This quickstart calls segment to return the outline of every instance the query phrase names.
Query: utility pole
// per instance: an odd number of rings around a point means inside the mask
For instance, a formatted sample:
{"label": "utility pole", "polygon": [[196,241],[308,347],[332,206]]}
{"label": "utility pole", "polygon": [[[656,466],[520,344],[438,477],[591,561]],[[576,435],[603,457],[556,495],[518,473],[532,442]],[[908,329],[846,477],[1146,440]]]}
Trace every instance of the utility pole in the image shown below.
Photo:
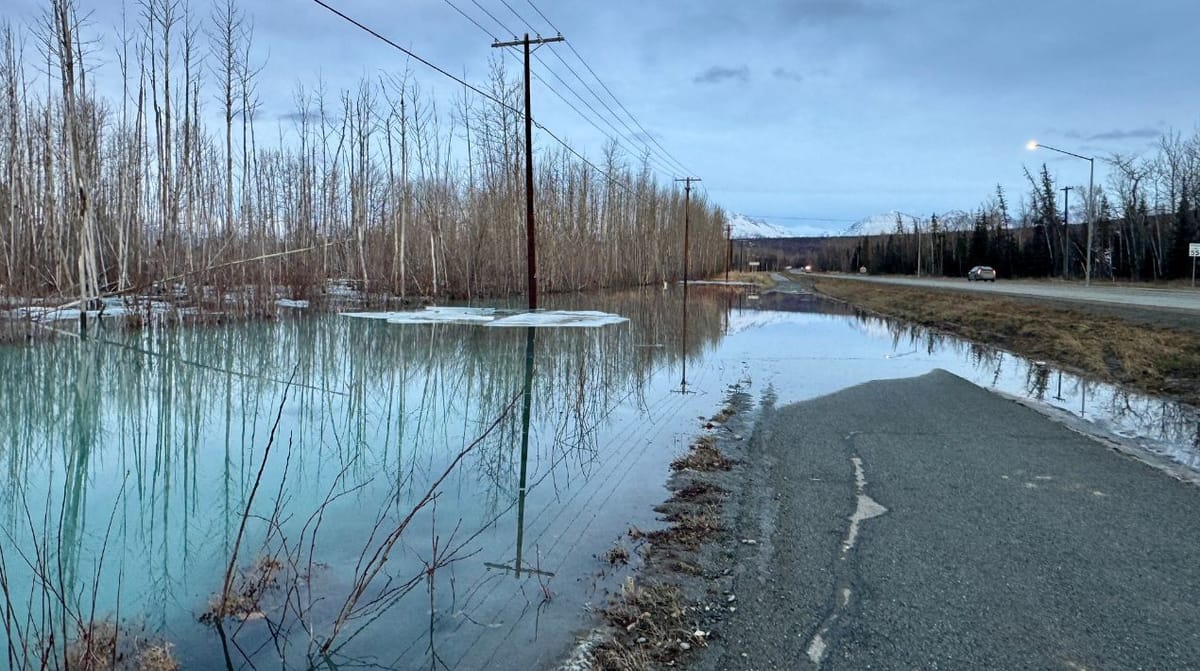
{"label": "utility pole", "polygon": [[921,233],[920,226],[915,217],[914,219],[914,227],[917,233],[917,254],[916,277],[919,279],[921,275]]}
{"label": "utility pole", "polygon": [[1061,189],[1064,193],[1064,205],[1063,222],[1064,226],[1063,233],[1063,279],[1065,280],[1069,275],[1069,244],[1070,239],[1069,228],[1069,192],[1074,187],[1070,186],[1066,186]]}
{"label": "utility pole", "polygon": [[727,242],[728,247],[727,250],[727,260],[725,272],[725,282],[728,283],[729,279],[729,271],[733,256],[732,255],[731,223],[727,222],[726,226]]}
{"label": "utility pole", "polygon": [[523,39],[506,42],[494,42],[492,47],[496,48],[522,45],[524,49],[524,94],[526,154],[525,159],[526,181],[527,255],[527,270],[528,304],[531,311],[537,309],[536,247],[533,190],[532,124],[530,82],[530,46],[554,42],[565,41],[561,35],[548,38],[531,39],[527,32]]}
{"label": "utility pole", "polygon": [[690,191],[692,182],[702,181],[698,178],[690,177],[676,179],[675,182],[685,182],[685,204],[684,208],[685,218],[684,252],[683,257],[683,288],[686,301],[688,274],[689,248],[689,211]]}
{"label": "utility pole", "polygon": [[685,223],[683,258],[683,323],[681,357],[683,374],[680,387],[680,393],[687,393],[686,367],[687,351],[688,300],[688,272],[689,250],[689,236],[690,218],[689,214],[690,192],[692,182],[702,181],[698,178],[687,177],[674,180],[685,183],[685,201],[684,205]]}

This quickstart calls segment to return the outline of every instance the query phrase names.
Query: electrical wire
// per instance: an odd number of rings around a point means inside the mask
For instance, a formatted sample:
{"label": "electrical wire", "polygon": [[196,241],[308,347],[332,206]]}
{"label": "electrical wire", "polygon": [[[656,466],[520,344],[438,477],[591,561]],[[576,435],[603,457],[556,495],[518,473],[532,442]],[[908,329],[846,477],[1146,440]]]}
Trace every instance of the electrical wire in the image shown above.
{"label": "electrical wire", "polygon": [[[693,174],[695,171],[688,170],[685,165],[672,155],[652,134],[647,131],[637,119],[616,96],[572,44],[568,41],[566,45],[613,100],[629,117],[648,139],[652,142],[669,158],[677,165],[684,170],[684,174]],[[525,0],[555,32],[562,34],[559,30],[537,6],[532,0]]]}
{"label": "electrical wire", "polygon": [[[635,140],[636,133],[629,126],[556,50],[550,50],[608,113],[625,128],[627,134],[623,134],[619,129],[543,59],[536,54],[532,55],[557,81],[594,115],[594,119],[589,117],[547,81],[536,73],[531,74],[565,104],[605,137],[631,156],[642,154],[656,167],[663,177],[670,181],[682,166],[672,166],[668,160],[658,155],[646,144]],[[496,39],[494,34],[473,17],[469,15],[450,0],[443,0],[486,34]],[[511,13],[515,16],[533,33],[540,34],[532,24],[505,0],[501,0]],[[503,29],[512,32],[509,28],[479,4],[477,0],[471,1]],[[608,126],[612,134],[600,127],[595,119]],[[644,151],[633,151],[638,146],[642,147]]]}
{"label": "electrical wire", "polygon": [[[605,137],[611,140],[632,156],[634,153],[627,148],[617,139],[613,137],[572,103],[559,91],[536,72],[531,72],[531,76],[547,88],[566,105]],[[547,133],[570,152],[612,183],[623,188],[629,193],[637,195],[630,186],[610,175],[580,154],[535,119],[533,123],[540,129]],[[538,57],[539,62],[581,102],[590,109],[596,118],[606,123],[620,137],[620,132],[592,106],[581,95]],[[451,0],[444,0],[444,2],[482,31],[483,33],[496,39],[494,34],[473,17],[468,14]],[[652,161],[667,179],[671,179],[673,169],[656,156]],[[483,11],[503,29],[508,29],[504,24],[499,22],[492,13]],[[510,52],[506,52],[523,68],[524,64]],[[473,4],[480,5],[476,0],[472,0]]]}
{"label": "electrical wire", "polygon": [[[503,108],[513,112],[521,118],[525,118],[524,112],[475,86],[400,45],[369,27],[328,4],[322,0],[313,0],[313,2],[377,39],[459,84],[483,98],[493,102]],[[598,174],[604,177],[612,185],[618,186],[636,197],[640,197],[635,188],[600,168],[536,119],[532,119],[530,123],[548,135],[556,142]]]}
{"label": "electrical wire", "polygon": [[506,33],[512,35],[516,39],[517,33],[509,28],[476,0],[471,0],[471,2],[489,17],[498,25],[504,29]]}

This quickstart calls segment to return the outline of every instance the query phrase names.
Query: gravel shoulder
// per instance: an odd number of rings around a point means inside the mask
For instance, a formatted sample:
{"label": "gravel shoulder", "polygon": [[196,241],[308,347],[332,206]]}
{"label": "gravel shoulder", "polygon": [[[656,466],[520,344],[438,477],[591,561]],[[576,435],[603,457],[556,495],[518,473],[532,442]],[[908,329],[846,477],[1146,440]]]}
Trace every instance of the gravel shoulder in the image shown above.
{"label": "gravel shoulder", "polygon": [[1098,317],[1121,319],[1150,326],[1187,330],[1200,333],[1200,289],[1176,287],[1168,288],[1122,284],[1113,286],[1102,282],[1087,288],[1079,283],[1063,282],[1029,281],[968,282],[960,279],[919,279],[903,277],[840,275],[830,274],[817,276],[790,275],[789,280],[805,282],[814,277],[825,278],[836,281],[865,282],[920,289],[1010,297],[1027,303],[1052,306],[1064,310],[1078,310]]}
{"label": "gravel shoulder", "polygon": [[823,275],[799,276],[795,284],[867,311],[896,318],[1006,350],[1034,360],[1044,360],[1087,377],[1147,393],[1200,405],[1200,312],[1122,304],[1004,295],[998,293],[916,286],[914,282],[866,281]]}

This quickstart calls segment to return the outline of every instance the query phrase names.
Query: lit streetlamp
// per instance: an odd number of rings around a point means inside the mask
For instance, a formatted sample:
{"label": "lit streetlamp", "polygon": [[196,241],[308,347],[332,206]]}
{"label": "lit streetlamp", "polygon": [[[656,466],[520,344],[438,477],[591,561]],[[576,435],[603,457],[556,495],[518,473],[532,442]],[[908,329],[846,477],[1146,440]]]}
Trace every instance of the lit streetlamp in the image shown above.
{"label": "lit streetlamp", "polygon": [[1091,277],[1091,263],[1093,239],[1094,217],[1094,157],[1085,156],[1050,146],[1032,140],[1026,145],[1030,151],[1042,148],[1077,158],[1088,161],[1090,165],[1087,213],[1088,217],[1087,236],[1087,250],[1085,266],[1085,284],[1090,287]]}

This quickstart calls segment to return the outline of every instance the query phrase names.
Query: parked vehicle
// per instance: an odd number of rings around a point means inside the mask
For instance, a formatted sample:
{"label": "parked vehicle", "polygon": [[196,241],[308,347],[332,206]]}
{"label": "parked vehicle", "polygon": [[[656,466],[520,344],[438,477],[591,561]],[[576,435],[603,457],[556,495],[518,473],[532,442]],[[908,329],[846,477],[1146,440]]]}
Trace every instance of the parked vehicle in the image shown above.
{"label": "parked vehicle", "polygon": [[976,266],[971,268],[967,276],[968,281],[990,281],[994,282],[996,278],[996,272],[991,266]]}

